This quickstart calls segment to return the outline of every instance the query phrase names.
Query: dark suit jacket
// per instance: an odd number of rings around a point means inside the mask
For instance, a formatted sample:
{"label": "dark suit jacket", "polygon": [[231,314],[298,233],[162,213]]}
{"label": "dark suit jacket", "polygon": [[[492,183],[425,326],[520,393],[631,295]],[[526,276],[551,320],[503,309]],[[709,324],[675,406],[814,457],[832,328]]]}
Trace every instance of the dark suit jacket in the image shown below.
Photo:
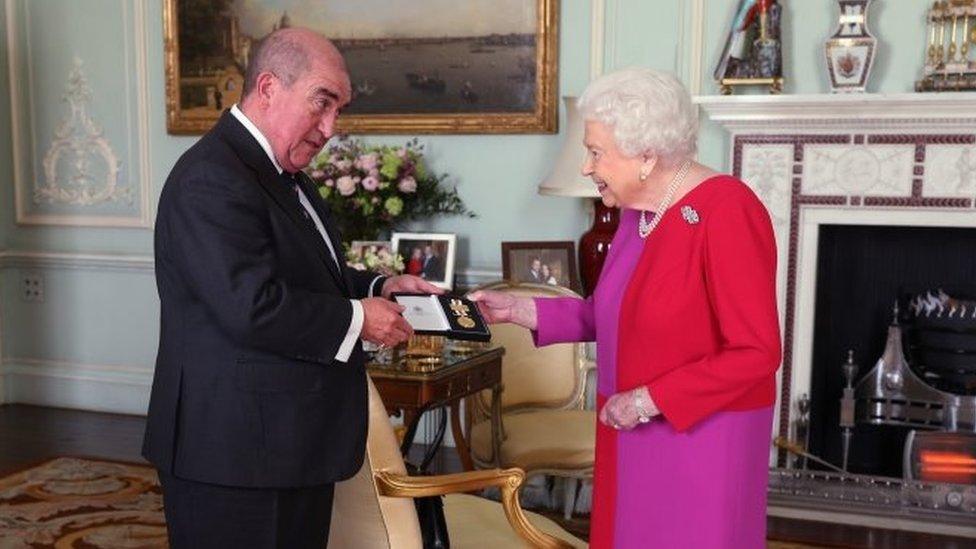
{"label": "dark suit jacket", "polygon": [[[292,487],[327,483],[355,475],[363,462],[367,420],[367,399],[364,357],[359,343],[346,364],[334,358],[353,318],[350,298],[366,297],[373,275],[337,266],[321,237],[303,216],[296,194],[280,176],[259,144],[239,121],[226,111],[212,130],[182,155],[167,180],[161,194],[155,230],[155,268],[161,307],[161,333],[142,455],[158,467],[181,478],[224,485],[254,487]],[[300,182],[329,232],[341,260],[343,249],[327,208],[307,178]]]}

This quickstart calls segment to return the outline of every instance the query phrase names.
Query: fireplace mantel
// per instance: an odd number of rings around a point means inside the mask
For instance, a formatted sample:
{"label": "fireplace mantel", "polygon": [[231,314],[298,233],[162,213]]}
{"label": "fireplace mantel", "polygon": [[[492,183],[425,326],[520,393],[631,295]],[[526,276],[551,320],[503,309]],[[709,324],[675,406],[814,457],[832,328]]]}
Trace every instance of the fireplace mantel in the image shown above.
{"label": "fireplace mantel", "polygon": [[694,99],[708,117],[731,132],[772,130],[778,132],[800,129],[858,128],[864,130],[883,128],[901,129],[922,126],[942,129],[971,127],[976,124],[976,92],[946,92],[938,93],[791,95],[698,96]]}
{"label": "fireplace mantel", "polygon": [[[778,292],[784,340],[784,353],[776,428],[780,436],[788,437],[797,396],[810,389],[814,298],[819,224],[837,224],[976,227],[976,92],[885,94],[702,96],[695,99],[705,116],[728,131],[729,165],[724,168],[747,183],[765,204],[773,222],[779,252]],[[864,357],[863,363],[872,363],[875,357]]]}

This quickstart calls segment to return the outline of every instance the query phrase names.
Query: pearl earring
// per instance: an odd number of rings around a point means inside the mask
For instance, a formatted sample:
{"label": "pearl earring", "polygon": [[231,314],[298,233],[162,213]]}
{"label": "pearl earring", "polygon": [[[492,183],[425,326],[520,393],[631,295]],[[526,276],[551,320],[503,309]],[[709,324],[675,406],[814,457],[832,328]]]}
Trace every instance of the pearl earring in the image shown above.
{"label": "pearl earring", "polygon": [[648,175],[648,173],[645,169],[641,169],[639,175],[639,180],[643,182],[647,179]]}

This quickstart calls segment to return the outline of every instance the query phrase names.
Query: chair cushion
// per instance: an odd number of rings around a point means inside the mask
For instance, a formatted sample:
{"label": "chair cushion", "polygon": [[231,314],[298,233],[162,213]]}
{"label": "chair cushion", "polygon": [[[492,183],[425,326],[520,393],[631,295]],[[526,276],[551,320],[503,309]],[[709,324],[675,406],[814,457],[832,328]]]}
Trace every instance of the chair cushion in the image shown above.
{"label": "chair cushion", "polygon": [[[445,497],[444,502],[451,547],[457,549],[494,549],[524,547],[528,544],[514,532],[505,515],[503,507],[498,502],[475,496],[464,494],[453,494]],[[526,512],[529,521],[541,531],[568,542],[575,547],[583,548],[588,547],[586,543],[570,534],[553,521],[536,513]]]}
{"label": "chair cushion", "polygon": [[[504,428],[507,437],[501,445],[501,467],[519,467],[529,472],[540,469],[584,469],[593,467],[596,426],[596,412],[585,410],[542,410],[502,415]],[[487,462],[491,455],[491,432],[490,421],[482,421],[472,426],[470,441],[472,454],[480,461]]]}

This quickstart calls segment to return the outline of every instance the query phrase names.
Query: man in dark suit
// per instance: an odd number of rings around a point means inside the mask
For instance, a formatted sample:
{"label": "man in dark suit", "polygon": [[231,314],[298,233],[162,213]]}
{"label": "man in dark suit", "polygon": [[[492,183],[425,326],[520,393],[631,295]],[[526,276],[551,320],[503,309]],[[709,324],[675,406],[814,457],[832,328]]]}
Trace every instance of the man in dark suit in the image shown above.
{"label": "man in dark suit", "polygon": [[350,100],[350,84],[342,56],[328,40],[308,29],[290,28],[274,32],[255,49],[248,64],[242,101],[223,114],[217,124],[179,159],[162,190],[155,230],[156,277],[161,303],[161,333],[143,452],[160,472],[171,547],[241,547],[322,548],[328,538],[334,482],[356,474],[364,458],[367,418],[366,376],[361,339],[389,347],[406,340],[413,331],[400,315],[402,308],[384,298],[394,291],[440,293],[438,289],[414,276],[383,278],[347,268],[341,258],[341,240],[327,206],[301,171],[332,136],[338,112]]}
{"label": "man in dark suit", "polygon": [[431,245],[427,245],[425,249],[423,261],[422,277],[426,280],[431,280],[440,282],[444,282],[445,274],[445,268],[444,263]]}
{"label": "man in dark suit", "polygon": [[530,266],[527,275],[527,282],[538,283],[544,283],[545,281],[542,272],[542,264],[540,258],[536,257],[532,257],[530,260]]}

